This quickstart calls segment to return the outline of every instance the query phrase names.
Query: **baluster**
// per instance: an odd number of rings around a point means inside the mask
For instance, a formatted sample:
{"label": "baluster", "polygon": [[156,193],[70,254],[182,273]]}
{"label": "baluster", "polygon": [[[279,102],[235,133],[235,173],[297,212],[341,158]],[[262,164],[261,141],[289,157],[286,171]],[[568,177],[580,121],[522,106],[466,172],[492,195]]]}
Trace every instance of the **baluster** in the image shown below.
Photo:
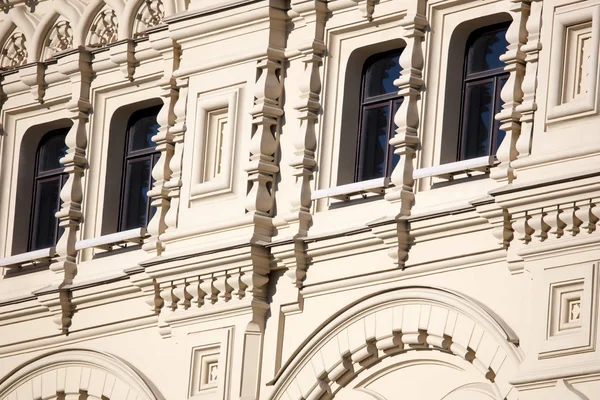
{"label": "baluster", "polygon": [[530,217],[526,211],[523,215],[517,214],[515,215],[515,219],[512,225],[513,228],[516,233],[516,238],[526,244],[531,241],[531,236],[535,231],[531,227],[528,222],[531,217]]}
{"label": "baluster", "polygon": [[533,236],[537,238],[541,241],[546,240],[548,236],[547,233],[550,228],[544,221],[544,217],[546,214],[543,209],[539,212],[531,213],[530,215],[531,217],[528,223],[530,227],[534,230]]}
{"label": "baluster", "polygon": [[562,210],[557,205],[556,208],[551,209],[547,211],[545,216],[543,218],[543,222],[549,226],[548,232],[553,235],[557,238],[560,238],[564,233],[563,229],[565,228],[566,224],[561,220]]}

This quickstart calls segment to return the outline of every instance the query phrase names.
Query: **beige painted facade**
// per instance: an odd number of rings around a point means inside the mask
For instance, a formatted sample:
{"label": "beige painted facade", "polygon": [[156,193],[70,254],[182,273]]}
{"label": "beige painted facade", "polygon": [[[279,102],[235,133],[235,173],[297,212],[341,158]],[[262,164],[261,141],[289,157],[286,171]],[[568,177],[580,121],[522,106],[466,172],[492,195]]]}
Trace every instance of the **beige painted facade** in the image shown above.
{"label": "beige painted facade", "polygon": [[[298,399],[548,400],[600,400],[600,359],[598,319],[598,279],[600,256],[600,132],[599,95],[600,0],[64,0],[40,1],[4,0],[0,6],[1,125],[0,148],[0,381],[0,400],[77,399],[131,400]],[[497,117],[507,134],[490,166],[467,168],[456,164],[464,47],[471,31],[500,22],[509,22],[504,60],[509,77],[501,94],[503,105]],[[398,128],[390,142],[400,159],[387,183],[351,188],[358,128],[357,117],[362,65],[373,54],[402,47],[401,74],[394,83],[404,99],[393,119]],[[152,173],[155,183],[149,194],[157,209],[146,230],[125,238],[115,236],[124,134],[133,111],[162,103],[154,139],[161,156]],[[63,164],[68,175],[57,216],[64,230],[55,248],[27,253],[32,176],[36,147],[45,131],[69,127]]]}

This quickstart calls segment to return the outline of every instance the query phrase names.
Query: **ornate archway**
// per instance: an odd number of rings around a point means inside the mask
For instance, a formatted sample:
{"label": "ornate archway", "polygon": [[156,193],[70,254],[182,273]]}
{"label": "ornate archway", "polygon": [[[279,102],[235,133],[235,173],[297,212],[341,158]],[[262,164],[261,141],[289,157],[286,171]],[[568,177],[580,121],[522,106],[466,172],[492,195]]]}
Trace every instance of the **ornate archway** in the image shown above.
{"label": "ornate archway", "polygon": [[515,333],[496,316],[475,301],[453,291],[435,288],[411,286],[380,292],[362,299],[348,306],[318,328],[315,335],[305,341],[282,368],[270,384],[275,386],[271,399],[325,399],[336,395],[339,391],[363,372],[386,359],[415,350],[433,350],[459,357],[474,366],[489,384],[494,396],[499,399],[516,399],[518,395],[509,382],[523,359]]}
{"label": "ornate archway", "polygon": [[125,400],[132,398],[143,400],[165,400],[162,396],[130,366],[115,356],[106,353],[90,350],[74,349],[56,351],[42,356],[28,362],[12,371],[0,381],[0,399],[4,400],[13,399],[75,399],[79,400],[92,399]]}

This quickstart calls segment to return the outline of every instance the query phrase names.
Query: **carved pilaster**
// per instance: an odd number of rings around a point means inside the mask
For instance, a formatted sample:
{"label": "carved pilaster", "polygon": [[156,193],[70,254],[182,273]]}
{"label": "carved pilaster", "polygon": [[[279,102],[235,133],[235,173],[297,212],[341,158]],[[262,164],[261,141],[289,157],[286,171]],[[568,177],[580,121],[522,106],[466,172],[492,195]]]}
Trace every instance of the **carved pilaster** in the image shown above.
{"label": "carved pilaster", "polygon": [[495,156],[500,161],[500,165],[492,170],[490,177],[500,181],[512,181],[515,177],[514,170],[510,163],[518,157],[516,144],[521,131],[521,115],[517,108],[521,103],[523,99],[522,85],[525,73],[525,54],[522,50],[522,46],[527,42],[526,24],[530,11],[529,1],[511,0],[510,13],[513,19],[506,33],[506,40],[509,42],[506,53],[499,58],[506,64],[505,71],[509,72],[509,77],[501,92],[501,98],[504,102],[503,108],[494,118],[501,122],[500,129],[507,133]]}
{"label": "carved pilaster", "polygon": [[51,264],[50,268],[57,273],[64,273],[64,279],[65,283],[71,283],[76,273],[76,253],[75,245],[79,228],[82,221],[82,200],[83,196],[82,183],[83,174],[87,164],[86,158],[88,113],[91,107],[89,102],[90,88],[92,76],[90,53],[83,49],[79,49],[72,52],[62,54],[58,61],[58,70],[69,78],[72,90],[72,98],[64,107],[69,111],[73,123],[65,139],[68,153],[59,161],[64,165],[64,171],[68,174],[68,178],[60,193],[62,204],[61,208],[56,214],[60,225],[64,230],[56,246],[58,257],[56,263]]}
{"label": "carved pilaster", "polygon": [[155,251],[159,254],[165,249],[159,237],[166,229],[165,218],[170,206],[169,189],[164,185],[169,181],[171,174],[170,163],[174,148],[173,137],[171,130],[175,122],[174,107],[179,95],[179,91],[173,73],[179,67],[180,53],[180,48],[168,35],[168,31],[164,30],[157,33],[149,39],[153,48],[163,55],[164,75],[156,84],[161,88],[161,96],[163,100],[163,105],[157,117],[159,128],[157,134],[151,139],[157,144],[156,150],[160,152],[160,157],[152,171],[154,182],[153,188],[148,193],[152,206],[158,208],[148,224],[147,231],[151,237],[142,248],[147,251]]}
{"label": "carved pilaster", "polygon": [[403,29],[403,35],[406,45],[400,57],[399,62],[402,71],[400,77],[393,82],[399,88],[399,94],[404,97],[402,103],[394,117],[394,121],[397,127],[395,136],[390,140],[390,145],[394,146],[394,153],[401,158],[391,174],[391,182],[396,186],[386,194],[385,199],[393,203],[399,203],[400,208],[399,215],[410,215],[410,210],[414,202],[413,185],[413,162],[419,141],[418,137],[419,119],[418,103],[423,85],[422,73],[423,63],[422,43],[427,22],[419,12],[405,17],[401,22]]}
{"label": "carved pilaster", "polygon": [[516,144],[516,148],[519,158],[527,157],[530,153],[532,140],[534,115],[537,108],[535,93],[537,88],[538,59],[542,46],[540,39],[540,35],[542,20],[542,16],[543,0],[532,0],[530,6],[530,14],[526,24],[526,29],[528,34],[527,43],[520,49],[525,55],[526,68],[522,86],[523,94],[523,102],[515,108],[521,115],[521,132]]}
{"label": "carved pilaster", "polygon": [[299,48],[302,57],[298,60],[301,64],[303,69],[302,78],[298,80],[299,98],[294,108],[298,111],[298,129],[293,139],[294,155],[289,164],[293,169],[293,175],[295,179],[294,193],[291,202],[291,214],[285,218],[288,223],[298,223],[297,234],[305,237],[312,222],[312,217],[310,213],[311,201],[311,188],[310,183],[314,176],[314,170],[316,165],[315,152],[317,144],[316,127],[321,106],[320,102],[321,84],[319,69],[322,64],[324,52],[326,48],[323,40],[327,8],[324,2],[316,0],[308,2],[292,1],[292,10],[304,21],[306,30],[311,33],[309,41]]}
{"label": "carved pilaster", "polygon": [[188,78],[181,78],[176,81],[179,93],[177,101],[174,107],[175,121],[174,125],[170,128],[174,148],[172,157],[169,164],[171,175],[169,181],[165,183],[165,188],[168,189],[168,195],[170,199],[170,205],[165,217],[166,231],[177,229],[180,200],[180,191],[182,184],[181,178],[184,148],[184,136],[187,129],[185,121],[186,119],[187,95],[188,91]]}
{"label": "carved pilaster", "polygon": [[269,48],[266,56],[257,62],[257,76],[254,88],[254,105],[251,111],[252,121],[249,162],[246,168],[248,175],[248,192],[246,198],[246,211],[254,216],[256,232],[263,237],[271,237],[271,220],[274,204],[274,184],[276,175],[279,170],[275,157],[278,148],[279,134],[279,119],[283,114],[281,99],[283,89],[282,82],[282,65],[283,55],[280,50]]}

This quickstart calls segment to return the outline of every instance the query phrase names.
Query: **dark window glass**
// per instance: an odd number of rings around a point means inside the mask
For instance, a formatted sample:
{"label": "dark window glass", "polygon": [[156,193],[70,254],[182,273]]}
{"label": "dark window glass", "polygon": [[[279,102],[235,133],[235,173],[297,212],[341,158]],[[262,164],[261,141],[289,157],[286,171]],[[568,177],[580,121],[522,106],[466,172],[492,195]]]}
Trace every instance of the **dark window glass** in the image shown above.
{"label": "dark window glass", "polygon": [[65,128],[49,132],[42,138],[36,154],[36,164],[34,175],[33,202],[28,249],[31,251],[55,246],[63,230],[59,226],[59,222],[55,215],[60,208],[61,203],[60,196],[60,190],[67,180],[68,174],[64,173],[64,167],[59,161],[66,153],[65,139],[69,128]]}
{"label": "dark window glass", "polygon": [[393,154],[393,147],[389,145],[390,138],[394,135],[396,126],[392,120],[403,99],[398,94],[398,89],[393,83],[400,75],[399,57],[401,50],[379,54],[371,57],[366,61],[363,69],[361,103],[359,119],[359,133],[357,151],[357,166],[355,180],[360,181],[389,176],[400,158]]}
{"label": "dark window glass", "polygon": [[465,67],[463,83],[461,137],[459,148],[459,159],[463,160],[495,154],[506,133],[499,129],[500,123],[494,120],[494,116],[501,110],[502,106],[500,95],[502,88],[508,77],[508,73],[504,71],[505,64],[500,60],[500,56],[505,53],[508,44],[505,37],[508,24],[501,24],[474,31],[470,36],[467,42]]}
{"label": "dark window glass", "polygon": [[154,166],[158,160],[160,153],[156,151],[156,145],[151,139],[158,131],[159,126],[156,118],[161,106],[157,106],[137,111],[130,117],[128,124],[125,154],[119,226],[120,231],[146,226],[155,211],[155,207],[150,206],[150,199],[147,194],[154,182],[151,173]]}

